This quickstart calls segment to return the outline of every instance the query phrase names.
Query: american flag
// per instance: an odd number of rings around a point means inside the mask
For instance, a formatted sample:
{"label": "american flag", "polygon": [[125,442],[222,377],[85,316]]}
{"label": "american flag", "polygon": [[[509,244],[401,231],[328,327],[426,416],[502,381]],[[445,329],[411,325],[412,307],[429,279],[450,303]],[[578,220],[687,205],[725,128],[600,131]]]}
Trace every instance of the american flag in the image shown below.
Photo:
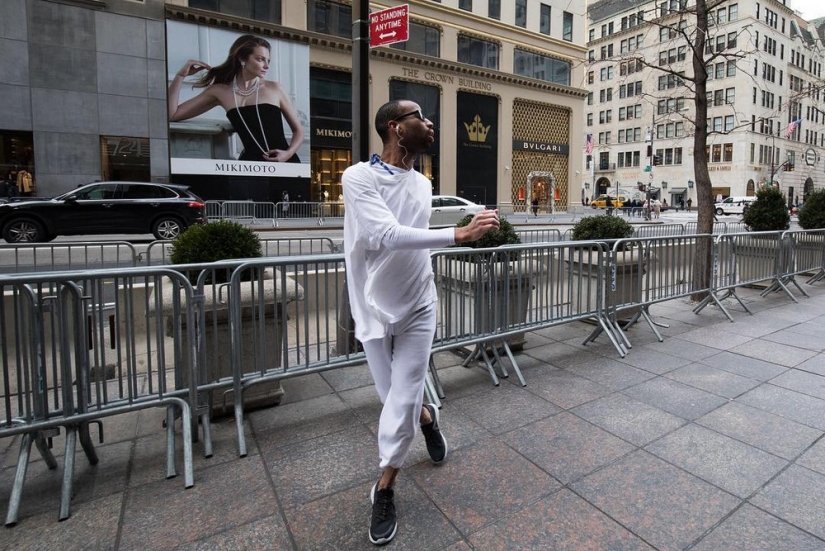
{"label": "american flag", "polygon": [[592,154],[593,148],[594,147],[593,138],[592,134],[587,134],[586,139],[586,143],[585,150],[588,155]]}
{"label": "american flag", "polygon": [[794,132],[799,126],[802,122],[802,121],[801,117],[788,125],[785,135],[786,138],[791,138]]}

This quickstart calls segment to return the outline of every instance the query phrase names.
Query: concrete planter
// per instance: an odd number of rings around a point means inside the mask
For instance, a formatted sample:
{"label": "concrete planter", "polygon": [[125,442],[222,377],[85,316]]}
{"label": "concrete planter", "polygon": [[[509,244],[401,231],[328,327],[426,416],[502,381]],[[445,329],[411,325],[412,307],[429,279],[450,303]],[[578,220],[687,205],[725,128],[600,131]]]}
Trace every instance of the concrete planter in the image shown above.
{"label": "concrete planter", "polygon": [[[526,322],[528,308],[533,287],[531,277],[538,269],[538,262],[514,260],[506,263],[494,262],[484,265],[457,259],[450,259],[447,263],[440,266],[437,274],[441,313],[440,318],[451,325],[447,330],[450,334],[487,333],[500,329],[505,319],[517,324]],[[510,336],[506,340],[511,349],[521,350],[526,342],[524,332]],[[488,269],[493,271],[492,278],[486,273]]]}
{"label": "concrete planter", "polygon": [[[605,293],[604,308],[609,309],[627,304],[638,304],[642,302],[642,278],[645,272],[645,262],[649,259],[640,260],[640,251],[634,250],[620,252],[615,263],[615,289],[613,285],[613,275],[609,269],[604,278],[603,285]],[[578,259],[569,261],[574,275],[583,278],[595,279],[602,276],[598,269],[598,257],[594,255],[580,255]],[[584,305],[595,305],[597,300],[598,286],[594,284],[583,284],[580,288],[591,295],[579,301]],[[631,306],[620,311],[618,320],[626,320],[631,318],[639,312],[639,306]]]}
{"label": "concrete planter", "polygon": [[[299,286],[289,285],[287,289],[281,289],[280,277],[274,277],[271,271],[267,270],[263,284],[263,297],[258,294],[258,282],[243,282],[241,286],[242,319],[241,334],[242,351],[240,361],[245,373],[256,372],[260,361],[270,368],[280,366],[283,355],[282,345],[284,328],[284,308],[275,308],[279,304],[286,304],[303,299],[303,289]],[[232,360],[231,331],[229,320],[230,301],[222,303],[218,301],[218,285],[205,285],[204,292],[205,325],[200,330],[205,362],[206,382],[232,379]],[[249,409],[280,405],[284,392],[279,381],[269,381],[248,387],[243,394],[244,408]],[[211,391],[209,399],[211,413],[215,416],[230,414],[234,411],[231,396],[227,396],[224,388]],[[167,318],[167,336],[172,329],[172,284],[166,283],[163,290],[163,308]],[[265,304],[265,318],[263,329],[255,318],[255,309]],[[182,339],[182,350],[186,362],[191,347],[185,332]],[[266,354],[260,352],[261,346],[251,346],[260,339],[262,333],[268,337],[265,344]],[[227,292],[224,288],[222,296],[226,299]],[[204,366],[199,366],[200,373],[204,373]],[[185,385],[189,385],[189,380],[184,380]]]}

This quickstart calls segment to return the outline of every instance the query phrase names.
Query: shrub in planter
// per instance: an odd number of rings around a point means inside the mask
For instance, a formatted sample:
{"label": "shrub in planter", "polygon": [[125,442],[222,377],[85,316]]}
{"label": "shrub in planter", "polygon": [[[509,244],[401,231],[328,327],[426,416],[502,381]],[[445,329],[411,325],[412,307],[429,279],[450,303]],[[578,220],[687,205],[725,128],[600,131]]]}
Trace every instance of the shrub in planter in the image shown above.
{"label": "shrub in planter", "polygon": [[[205,224],[191,225],[173,241],[170,258],[173,264],[205,263],[233,259],[257,258],[262,256],[260,240],[254,231],[237,223],[223,220]],[[227,271],[216,271],[214,280],[206,283],[225,283],[231,274]],[[197,273],[189,275],[190,279],[197,279]]]}
{"label": "shrub in planter", "polygon": [[[512,225],[505,220],[500,220],[500,225],[499,230],[489,231],[476,241],[464,243],[457,245],[461,247],[480,248],[487,248],[498,247],[504,245],[520,244],[521,240],[519,236]],[[463,218],[457,223],[457,227],[462,227],[466,226],[472,221],[473,215],[468,215]],[[507,260],[514,260],[518,259],[518,250],[507,255]],[[504,260],[500,254],[497,258],[500,260]]]}
{"label": "shrub in planter", "polygon": [[808,195],[799,213],[798,218],[799,225],[805,230],[816,229],[821,229],[825,228],[825,189],[819,189]]}
{"label": "shrub in planter", "polygon": [[583,218],[574,224],[573,228],[572,237],[575,240],[613,240],[632,237],[634,231],[632,225],[622,218],[614,216],[601,215],[599,216],[592,216]]}
{"label": "shrub in planter", "polygon": [[765,186],[757,192],[755,200],[746,208],[743,214],[743,221],[750,231],[777,231],[789,229],[790,217],[785,198],[778,189],[770,186]]}

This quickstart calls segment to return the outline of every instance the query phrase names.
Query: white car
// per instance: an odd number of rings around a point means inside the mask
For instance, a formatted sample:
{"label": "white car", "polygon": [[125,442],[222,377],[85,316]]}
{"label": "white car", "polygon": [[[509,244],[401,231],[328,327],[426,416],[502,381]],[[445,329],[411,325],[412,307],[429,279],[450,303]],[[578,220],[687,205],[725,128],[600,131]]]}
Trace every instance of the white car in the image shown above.
{"label": "white car", "polygon": [[468,215],[477,213],[485,209],[486,207],[456,196],[437,195],[432,197],[432,209],[429,223],[430,227],[446,226],[455,225],[463,218]]}
{"label": "white car", "polygon": [[714,208],[716,215],[720,215],[743,214],[746,207],[756,200],[755,196],[740,197],[732,196],[714,204]]}

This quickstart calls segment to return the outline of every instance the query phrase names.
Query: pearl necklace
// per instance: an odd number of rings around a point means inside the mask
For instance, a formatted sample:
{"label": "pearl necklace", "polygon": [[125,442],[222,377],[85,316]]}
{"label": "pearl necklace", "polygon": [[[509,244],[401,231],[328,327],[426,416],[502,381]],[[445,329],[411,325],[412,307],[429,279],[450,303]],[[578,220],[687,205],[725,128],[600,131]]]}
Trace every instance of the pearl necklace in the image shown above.
{"label": "pearl necklace", "polygon": [[[254,85],[255,99],[255,104],[256,112],[264,143],[265,148],[259,143],[247,124],[240,110],[238,102],[238,95],[243,95],[245,94],[236,94],[235,91],[234,80],[233,83],[233,98],[238,115],[248,134],[252,139],[256,145],[265,157],[270,149],[268,143],[263,125],[260,114],[259,105],[259,87],[257,83]],[[251,92],[246,95],[251,95]]]}
{"label": "pearl necklace", "polygon": [[260,79],[256,77],[255,82],[249,87],[245,89],[240,88],[237,83],[236,79],[233,79],[233,93],[246,97],[250,96],[254,93],[258,93],[259,87]]}

